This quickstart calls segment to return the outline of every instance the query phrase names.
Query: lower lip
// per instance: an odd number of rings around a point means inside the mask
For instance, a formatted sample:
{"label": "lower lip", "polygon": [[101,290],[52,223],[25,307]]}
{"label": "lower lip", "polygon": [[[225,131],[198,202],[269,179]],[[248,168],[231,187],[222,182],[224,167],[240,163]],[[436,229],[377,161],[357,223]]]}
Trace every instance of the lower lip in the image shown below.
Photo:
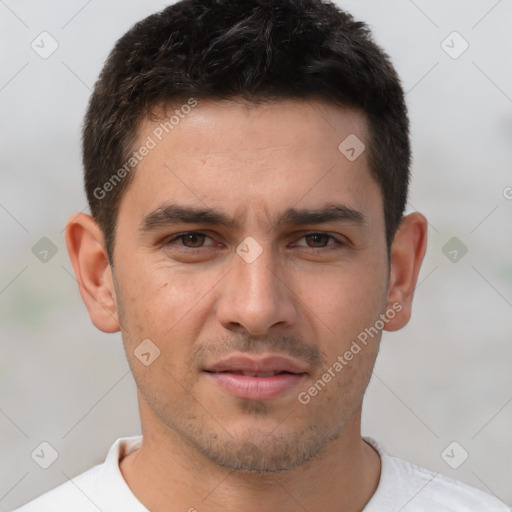
{"label": "lower lip", "polygon": [[266,400],[274,398],[284,394],[294,388],[305,376],[305,374],[291,374],[287,373],[268,377],[253,377],[230,373],[215,373],[205,372],[208,377],[212,379],[222,388],[236,397],[251,400]]}

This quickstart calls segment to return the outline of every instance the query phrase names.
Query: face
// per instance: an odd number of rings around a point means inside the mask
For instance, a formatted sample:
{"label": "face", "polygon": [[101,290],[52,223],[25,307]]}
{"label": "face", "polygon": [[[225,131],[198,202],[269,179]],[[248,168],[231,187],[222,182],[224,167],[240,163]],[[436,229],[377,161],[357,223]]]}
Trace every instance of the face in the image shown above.
{"label": "face", "polygon": [[113,272],[117,309],[127,356],[138,388],[143,430],[166,432],[211,461],[233,470],[280,471],[301,465],[317,455],[355,418],[377,356],[380,332],[355,351],[353,343],[362,332],[371,327],[388,308],[388,266],[381,192],[369,171],[366,153],[349,160],[337,147],[351,134],[367,144],[365,117],[355,111],[342,109],[317,100],[283,101],[257,106],[236,102],[200,102],[164,136],[157,120],[140,126],[138,148],[150,137],[157,143],[140,162],[120,204],[113,261]]}

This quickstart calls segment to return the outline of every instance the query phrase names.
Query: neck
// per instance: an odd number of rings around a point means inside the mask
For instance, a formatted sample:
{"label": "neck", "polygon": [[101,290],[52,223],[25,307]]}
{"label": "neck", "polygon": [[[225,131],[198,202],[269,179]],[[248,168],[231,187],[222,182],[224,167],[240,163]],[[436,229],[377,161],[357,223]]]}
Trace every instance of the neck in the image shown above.
{"label": "neck", "polygon": [[291,470],[274,473],[252,473],[229,470],[220,466],[199,454],[173,431],[164,427],[145,429],[143,424],[143,441],[140,449],[126,456],[120,463],[122,475],[135,496],[147,508],[153,512],[168,511],[170,502],[175,510],[193,511],[226,512],[242,510],[249,512],[264,512],[271,510],[290,512],[300,509],[311,510],[360,512],[375,492],[380,478],[380,459],[378,453],[361,438],[360,429],[361,405],[344,426],[336,439],[332,440],[321,454],[299,467]]}

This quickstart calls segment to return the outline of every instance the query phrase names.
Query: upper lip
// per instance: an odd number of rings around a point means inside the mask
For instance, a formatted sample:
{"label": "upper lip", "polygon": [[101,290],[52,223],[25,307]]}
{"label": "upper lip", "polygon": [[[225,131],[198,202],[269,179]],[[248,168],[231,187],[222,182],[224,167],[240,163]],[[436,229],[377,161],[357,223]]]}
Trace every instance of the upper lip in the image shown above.
{"label": "upper lip", "polygon": [[204,371],[212,372],[241,371],[257,373],[264,372],[286,372],[298,374],[306,373],[305,366],[294,360],[286,357],[277,355],[261,357],[260,358],[245,356],[233,355],[208,366]]}

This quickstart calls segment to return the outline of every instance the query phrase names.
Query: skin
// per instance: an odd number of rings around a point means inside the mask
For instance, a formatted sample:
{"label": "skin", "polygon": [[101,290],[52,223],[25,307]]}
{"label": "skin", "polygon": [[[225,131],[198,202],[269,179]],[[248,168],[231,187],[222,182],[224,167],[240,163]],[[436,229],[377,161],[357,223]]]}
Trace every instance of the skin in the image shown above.
{"label": "skin", "polygon": [[[426,247],[427,220],[417,211],[404,218],[392,245],[391,262],[387,259],[382,194],[368,167],[366,151],[352,163],[340,153],[337,145],[352,133],[368,145],[365,116],[357,111],[313,99],[304,102],[288,100],[256,106],[240,101],[222,102],[202,101],[140,162],[120,204],[112,268],[109,264],[101,230],[91,217],[82,213],[69,218],[65,238],[80,290],[94,325],[104,332],[122,331],[126,354],[137,385],[143,437],[142,447],[120,462],[121,472],[135,496],[151,511],[172,510],[244,511],[292,510],[356,512],[362,510],[377,488],[380,474],[380,457],[361,437],[361,403],[379,350],[380,332],[306,405],[298,402],[297,393],[308,390],[336,360],[348,350],[353,340],[395,304],[402,308],[384,327],[388,332],[402,328],[410,318],[413,293]],[[296,388],[279,397],[258,402],[236,398],[213,383],[201,370],[228,354],[243,352],[250,355],[278,354],[292,357],[306,368],[307,375]],[[200,224],[162,224],[152,230],[139,230],[144,217],[165,203],[215,208],[238,221],[238,228]],[[363,214],[365,223],[334,220],[320,224],[276,225],[272,221],[288,209],[317,209],[337,202]],[[133,353],[144,339],[151,339],[161,354],[147,367]],[[263,252],[250,264],[235,250],[249,236],[256,240]],[[141,144],[159,124],[146,119],[138,129]],[[207,236],[177,239],[178,235],[193,231]]]}

